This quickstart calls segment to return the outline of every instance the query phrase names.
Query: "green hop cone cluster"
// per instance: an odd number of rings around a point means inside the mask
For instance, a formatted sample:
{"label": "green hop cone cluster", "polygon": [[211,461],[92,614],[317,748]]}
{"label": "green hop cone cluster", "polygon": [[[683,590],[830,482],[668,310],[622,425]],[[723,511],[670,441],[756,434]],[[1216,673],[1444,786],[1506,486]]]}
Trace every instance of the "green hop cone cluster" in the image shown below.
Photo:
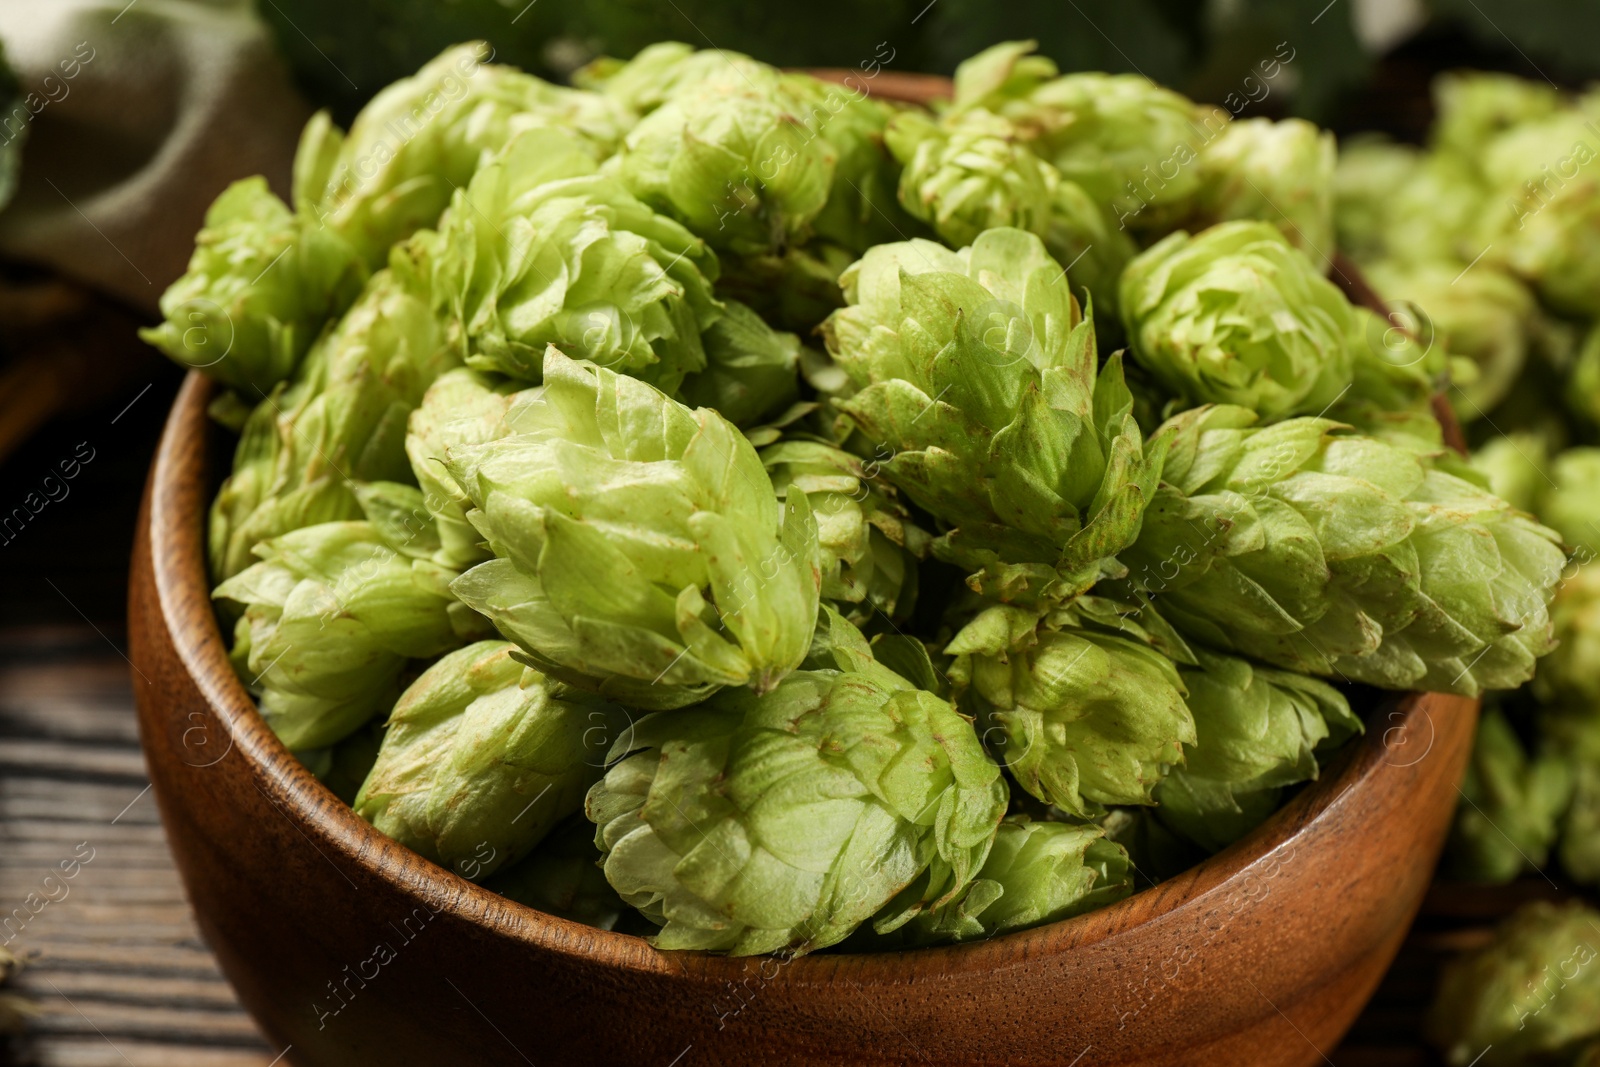
{"label": "green hop cone cluster", "polygon": [[[1066,919],[1120,900],[1133,890],[1127,852],[1095,826],[1030,820],[1025,816],[1010,816],[1000,824],[988,856],[978,874],[961,893],[941,906],[907,915],[899,898],[886,906],[885,929],[857,934],[862,949],[900,948],[981,939]],[[915,882],[901,896],[920,899],[924,895],[921,884]]]}
{"label": "green hop cone cluster", "polygon": [[981,107],[1010,121],[1036,153],[1100,204],[1114,205],[1119,225],[1146,232],[1170,226],[1189,214],[1202,185],[1195,162],[1198,148],[1228,120],[1221,109],[1207,109],[1138,75],[1089,72],[1059,75],[1052,61],[1032,54],[1035,42],[1009,42],[995,45],[958,66],[955,77],[955,114]]}
{"label": "green hop cone cluster", "polygon": [[543,391],[525,394],[505,417],[511,434],[486,443],[447,450],[447,469],[473,505],[467,516],[496,556],[457,578],[451,591],[521,645],[530,662],[552,676],[635,706],[657,709],[694,704],[725,684],[769,689],[804,657],[813,629],[820,586],[816,526],[803,494],[792,489],[781,506],[755,448],[726,420],[710,409],[689,410],[643,382],[568,359],[553,348],[545,356]]}
{"label": "green hop cone cluster", "polygon": [[1559,92],[1547,83],[1527,80],[1504,74],[1473,71],[1441,73],[1433,82],[1432,93],[1437,113],[1430,137],[1431,146],[1438,151],[1473,159],[1491,139],[1515,127],[1547,118],[1557,113],[1562,103]]}
{"label": "green hop cone cluster", "polygon": [[1013,778],[1026,792],[1079,818],[1096,815],[1098,805],[1152,803],[1155,787],[1171,769],[1184,761],[1184,745],[1196,743],[1195,722],[1185,701],[1186,690],[1174,662],[1133,626],[1118,620],[1106,626],[1106,614],[1090,598],[1045,615],[1005,605],[991,605],[979,611],[947,644],[951,677]]}
{"label": "green hop cone cluster", "polygon": [[1427,689],[1476,695],[1487,689],[1516,687],[1532,676],[1534,661],[1552,645],[1547,604],[1566,562],[1556,534],[1471,482],[1446,472],[1410,450],[1356,434],[1327,419],[1299,418],[1260,428],[1246,409],[1222,406],[1188,411],[1169,421],[1159,435],[1169,445],[1160,488],[1145,515],[1139,541],[1121,557],[1132,572],[1131,582],[1187,637],[1212,648],[1246,654],[1287,669],[1395,689]]}
{"label": "green hop cone cluster", "polygon": [[716,258],[703,243],[677,223],[646,206],[613,179],[594,174],[594,166],[570,133],[538,128],[512,139],[455,197],[439,229],[443,250],[431,285],[472,367],[538,382],[546,345],[553,344],[569,355],[675,390],[688,374],[706,369],[706,358],[700,335],[720,313],[711,287],[718,270]]}
{"label": "green hop cone cluster", "polygon": [[418,242],[397,249],[391,267],[375,274],[343,318],[320,338],[292,381],[265,398],[248,417],[235,458],[235,468],[213,503],[209,535],[213,570],[218,578],[228,578],[250,564],[254,545],[314,523],[361,518],[355,487],[362,482],[410,480],[404,447],[407,419],[435,378],[460,363],[458,354],[446,344],[418,265],[433,253],[428,244]]}
{"label": "green hop cone cluster", "polygon": [[293,211],[269,191],[265,178],[255,177],[234,182],[210,205],[186,273],[165,290],[160,301],[163,323],[140,331],[140,337],[180,364],[203,371],[220,382],[243,392],[251,404],[293,374],[325,323],[341,314],[362,290],[368,271],[354,248],[338,234],[304,214]]}
{"label": "green hop cone cluster", "polygon": [[792,435],[760,450],[761,458],[781,499],[793,487],[804,493],[817,522],[821,567],[821,597],[844,611],[853,623],[864,624],[877,614],[893,622],[903,622],[914,606],[918,579],[917,563],[927,554],[932,536],[915,524],[894,489],[869,472],[869,464],[850,453],[821,441]]}
{"label": "green hop cone cluster", "polygon": [[1193,403],[1235,404],[1250,408],[1267,420],[1325,410],[1351,384],[1354,358],[1351,347],[1353,310],[1347,299],[1276,227],[1264,222],[1240,221],[1219,224],[1194,235],[1180,231],[1165,238],[1134,259],[1121,278],[1120,308],[1136,361],[1170,392]]}
{"label": "green hop cone cluster", "polygon": [[1562,906],[1538,901],[1521,908],[1499,926],[1491,943],[1447,963],[1426,1024],[1427,1035],[1453,1067],[1513,1067],[1532,1062],[1564,1062],[1560,1057],[1600,1032],[1600,914],[1576,901]]}
{"label": "green hop cone cluster", "polygon": [[1333,135],[1303,120],[1244,119],[1232,122],[1201,148],[1197,162],[1201,183],[1196,203],[1197,216],[1208,223],[1236,220],[1266,221],[1281,230],[1292,244],[1321,265],[1327,265],[1333,252],[1333,200],[1336,151]]}
{"label": "green hop cone cluster", "polygon": [[220,584],[212,595],[242,606],[231,657],[240,676],[257,696],[261,713],[286,746],[293,750],[322,748],[343,739],[394,703],[400,674],[408,660],[434,657],[485,631],[483,621],[454,602],[447,589],[454,573],[396,550],[368,521],[324,523],[300,529],[257,546],[261,560]]}
{"label": "green hop cone cluster", "polygon": [[1530,756],[1501,707],[1490,707],[1480,721],[1471,761],[1461,788],[1463,803],[1458,807],[1447,850],[1447,866],[1454,878],[1485,883],[1507,883],[1526,871],[1543,867],[1557,838],[1561,818],[1572,800],[1575,784],[1573,768],[1560,753],[1545,752]]}
{"label": "green hop cone cluster", "polygon": [[982,869],[1006,806],[1007,786],[972,729],[947,702],[882,670],[873,675],[822,670],[793,672],[768,693],[728,689],[696,708],[655,714],[639,721],[612,753],[617,758],[586,800],[608,879],[624,899],[660,925],[657,947],[712,949],[738,954],[810,951],[840,942],[918,878],[926,876],[925,893],[907,908],[937,908],[954,899]]}
{"label": "green hop cone cluster", "polygon": [[556,684],[511,657],[515,646],[505,641],[481,641],[446,655],[418,677],[395,704],[377,759],[353,805],[356,812],[398,843],[472,880],[480,880],[527,855],[560,820],[581,810],[585,792],[600,776],[606,751],[627,726],[627,714],[616,706]]}
{"label": "green hop cone cluster", "polygon": [[1197,735],[1184,765],[1176,768],[1155,788],[1156,815],[1170,829],[1208,851],[1216,851],[1241,838],[1278,807],[1283,788],[1317,778],[1319,771],[1318,751],[1339,745],[1362,730],[1362,723],[1339,690],[1315,678],[1193,648],[1194,664],[1179,668]]}
{"label": "green hop cone cluster", "polygon": [[876,453],[890,456],[882,467],[885,477],[947,527],[934,544],[934,554],[977,573],[972,581],[1001,597],[1034,596],[1048,590],[1082,591],[1098,577],[1107,560],[1132,542],[1159,470],[1160,456],[1145,447],[1116,355],[1099,368],[1091,323],[1082,319],[1063,272],[1035,236],[1013,229],[986,230],[971,247],[957,253],[923,240],[877,246],[842,276],[849,303],[823,325],[828,348],[856,391],[838,404]]}
{"label": "green hop cone cluster", "polygon": [[364,262],[381,267],[391,246],[420,229],[434,226],[457,188],[465,186],[486,159],[521,130],[557,127],[575,133],[584,150],[596,163],[610,155],[631,123],[631,116],[615,101],[602,95],[555,86],[513,68],[483,62],[493,51],[482,41],[449,47],[414,74],[381,90],[360,113],[347,133],[341,133],[322,112],[309,123],[295,162],[296,195],[307,211],[359,249]]}

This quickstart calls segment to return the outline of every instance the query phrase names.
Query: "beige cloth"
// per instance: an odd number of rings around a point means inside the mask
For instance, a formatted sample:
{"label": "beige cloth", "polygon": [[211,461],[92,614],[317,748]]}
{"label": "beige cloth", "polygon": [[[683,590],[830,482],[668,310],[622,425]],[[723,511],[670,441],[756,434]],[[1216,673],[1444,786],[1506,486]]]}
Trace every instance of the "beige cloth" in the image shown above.
{"label": "beige cloth", "polygon": [[287,197],[293,149],[310,108],[293,88],[268,31],[245,0],[208,3],[186,0],[0,0],[0,35],[26,95],[22,114],[0,115],[0,137],[9,136],[25,120],[29,127],[17,196],[0,214],[0,256],[42,264],[142,309],[154,310],[163,289],[184,270],[207,205],[232,179],[264,173],[275,191]]}

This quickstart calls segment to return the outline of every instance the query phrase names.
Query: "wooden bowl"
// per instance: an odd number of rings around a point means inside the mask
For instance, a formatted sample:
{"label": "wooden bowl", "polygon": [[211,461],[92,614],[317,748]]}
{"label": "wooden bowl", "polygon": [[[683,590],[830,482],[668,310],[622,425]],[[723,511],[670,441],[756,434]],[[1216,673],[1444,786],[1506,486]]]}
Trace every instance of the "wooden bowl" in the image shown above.
{"label": "wooden bowl", "polygon": [[388,840],[339,802],[277,742],[229,665],[210,599],[203,557],[203,524],[218,450],[205,411],[212,387],[192,374],[174,406],[147,486],[130,588],[130,632],[141,730],[155,795],[200,925],[241,999],[288,1062],[336,1067],[540,1064],[652,1065],[845,1064],[1320,1065],[1371,994],[1417,911],[1451,817],[1477,714],[1474,700],[1414,694],[1374,713],[1368,732],[1317,781],[1245,840],[1181,876],[1090,915],[978,944],[891,954],[810,956],[794,961],[656,952],[640,939],[548,917],[476,886]]}

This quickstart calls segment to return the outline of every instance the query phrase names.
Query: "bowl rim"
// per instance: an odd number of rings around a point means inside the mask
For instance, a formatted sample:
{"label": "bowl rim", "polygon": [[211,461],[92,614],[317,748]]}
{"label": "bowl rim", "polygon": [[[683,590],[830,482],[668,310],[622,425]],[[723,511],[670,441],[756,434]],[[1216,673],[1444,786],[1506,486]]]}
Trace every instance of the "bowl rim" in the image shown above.
{"label": "bowl rim", "polygon": [[[265,722],[228,659],[212,601],[205,557],[205,524],[211,488],[208,470],[217,436],[206,408],[217,387],[199,372],[190,371],[173,403],[150,474],[146,535],[157,602],[178,661],[225,733],[227,747],[216,763],[238,750],[263,793],[304,831],[312,828],[346,859],[438,910],[448,909],[494,935],[513,938],[538,949],[646,973],[735,979],[746,974],[749,963],[772,957],[734,957],[710,953],[656,950],[639,936],[604,930],[550,915],[503,897],[406,849],[357,816],[287,750]],[[792,981],[911,981],[963,971],[1013,968],[1033,955],[1089,945],[1160,919],[1258,869],[1292,857],[1295,837],[1339,819],[1348,793],[1371,785],[1385,772],[1413,765],[1388,759],[1425,725],[1428,748],[1433,744],[1433,724],[1421,693],[1405,693],[1369,712],[1367,737],[1353,739],[1322,774],[1243,839],[1180,874],[1105,907],[1053,923],[961,944],[873,952],[813,954],[784,960]]]}

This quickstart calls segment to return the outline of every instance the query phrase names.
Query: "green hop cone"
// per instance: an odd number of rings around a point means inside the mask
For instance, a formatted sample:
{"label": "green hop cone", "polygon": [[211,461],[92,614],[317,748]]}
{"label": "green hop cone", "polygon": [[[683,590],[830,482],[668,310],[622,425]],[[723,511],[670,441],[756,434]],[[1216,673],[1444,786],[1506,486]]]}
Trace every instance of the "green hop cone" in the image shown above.
{"label": "green hop cone", "polygon": [[1209,223],[1237,220],[1256,220],[1271,223],[1315,263],[1327,267],[1334,250],[1333,204],[1336,151],[1333,135],[1304,120],[1243,119],[1232,122],[1201,148],[1197,164],[1202,184],[1195,207],[1200,218]]}
{"label": "green hop cone", "polygon": [[679,398],[689,406],[713,408],[734,424],[745,428],[782,411],[797,398],[801,347],[799,337],[770,328],[755,311],[744,304],[729,299],[722,313],[701,336],[707,367],[687,377],[679,390]]}
{"label": "green hop cone", "polygon": [[1120,227],[1152,232],[1166,229],[1189,213],[1202,184],[1195,162],[1198,150],[1228,119],[1224,110],[1203,107],[1138,75],[1089,72],[1058,76],[1053,62],[1031,54],[1034,43],[1007,42],[977,54],[957,68],[953,114],[981,108],[1007,118],[1039,156],[1054,165],[1064,178],[1082,187],[1096,203],[1113,205]]}
{"label": "green hop cone", "polygon": [[763,67],[745,77],[725,76],[680,89],[642,119],[626,137],[614,172],[638,198],[677,220],[718,249],[741,255],[759,255],[804,242],[827,202],[840,154],[832,143],[799,120],[806,107],[775,69]]}
{"label": "green hop cone", "polygon": [[1477,239],[1483,217],[1493,207],[1481,175],[1471,162],[1453,155],[1423,152],[1413,146],[1394,144],[1378,138],[1356,138],[1341,150],[1334,175],[1336,233],[1340,249],[1364,265],[1386,258],[1418,263],[1459,261],[1458,272],[1484,251],[1484,241]]}
{"label": "green hop cone", "polygon": [[1535,512],[1547,486],[1550,447],[1544,437],[1534,432],[1519,431],[1494,437],[1472,452],[1470,459],[1473,469],[1485,478],[1490,491],[1522,512]]}
{"label": "green hop cone", "polygon": [[1579,562],[1587,566],[1600,552],[1600,495],[1595,491],[1600,485],[1600,447],[1577,447],[1564,450],[1555,456],[1536,510],[1540,517],[1558,532],[1569,546],[1579,550]]}
{"label": "green hop cone", "polygon": [[434,226],[457,188],[466,185],[486,158],[523,129],[559,127],[574,134],[583,151],[596,162],[611,154],[632,120],[624,108],[606,96],[553,85],[513,68],[482,62],[493,51],[482,41],[451,46],[414,74],[381,90],[363,109],[344,135],[321,112],[309,123],[296,158],[296,202],[359,249],[364,260],[376,268],[386,261],[390,246],[422,228]]}
{"label": "green hop cone", "polygon": [[420,241],[397,249],[390,268],[377,273],[341,320],[321,337],[291,384],[265,398],[249,418],[235,458],[235,471],[219,492],[211,517],[212,565],[219,578],[227,578],[252,563],[252,547],[266,540],[315,523],[361,518],[354,486],[367,481],[408,481],[410,477],[404,446],[407,418],[434,380],[460,360],[446,342],[416,264],[432,256],[431,248]]}
{"label": "green hop cone", "polygon": [[1389,252],[1389,230],[1393,199],[1397,190],[1410,180],[1420,164],[1424,152],[1413,145],[1398,144],[1376,135],[1352,137],[1339,147],[1333,178],[1333,220],[1337,248],[1364,266],[1381,259]]}
{"label": "green hop cone", "polygon": [[1084,601],[1045,616],[1004,605],[985,607],[955,635],[943,651],[954,658],[949,675],[985,728],[985,739],[1003,752],[1003,763],[1026,792],[1075,816],[1088,817],[1104,804],[1150,804],[1158,782],[1185,758],[1183,745],[1196,742],[1195,723],[1185,703],[1185,688],[1173,660],[1129,629],[1123,634],[1088,617]]}
{"label": "green hop cone", "polygon": [[949,528],[934,544],[935,555],[976,572],[972,582],[1002,597],[1036,596],[1051,589],[1070,594],[1091,585],[1109,559],[1133,540],[1159,468],[1160,456],[1145,447],[1116,355],[1098,370],[1092,323],[1082,320],[1066,278],[1037,237],[1014,229],[986,230],[969,249],[957,252],[920,240],[875,247],[842,278],[850,304],[823,324],[827,347],[857,391],[839,405],[881,456],[886,478]]}
{"label": "green hop cone", "polygon": [[1197,234],[1175,232],[1140,255],[1128,267],[1121,281],[1120,308],[1136,361],[1169,391],[1194,403],[1227,403],[1249,407],[1268,420],[1325,409],[1351,384],[1353,357],[1350,340],[1353,311],[1347,299],[1276,227],[1264,222],[1242,221],[1219,224]]}
{"label": "green hop cone", "polygon": [[546,345],[553,344],[569,355],[638,377],[669,391],[707,364],[700,336],[721,311],[710,287],[719,269],[714,255],[681,225],[649,209],[614,180],[593,174],[594,166],[565,132],[538,128],[514,139],[458,192],[439,228],[443,251],[432,284],[466,350],[468,365],[537,383]]}
{"label": "green hop cone", "polygon": [[1557,837],[1560,821],[1572,798],[1575,784],[1572,766],[1558,754],[1546,752],[1531,758],[1501,708],[1492,705],[1481,718],[1447,847],[1445,868],[1453,877],[1471,882],[1504,883],[1544,866]]}
{"label": "green hop cone", "polygon": [[1561,906],[1539,901],[1522,907],[1496,929],[1493,942],[1447,963],[1425,1025],[1426,1033],[1452,1067],[1514,1067],[1533,1062],[1563,1062],[1576,1044],[1600,1033],[1600,966],[1594,965],[1600,952],[1600,914],[1576,901]]}
{"label": "green hop cone", "polygon": [[243,606],[232,656],[241,678],[257,696],[262,715],[287,747],[297,751],[336,744],[393,703],[400,673],[407,660],[434,657],[488,628],[452,599],[447,588],[453,573],[396,551],[368,522],[331,522],[303,528],[257,546],[262,560],[219,585],[212,596]]}
{"label": "green hop cone", "polygon": [[1589,888],[1600,886],[1600,717],[1592,703],[1545,708],[1537,721],[1547,758],[1562,760],[1569,768],[1572,780],[1571,801],[1560,818],[1558,854],[1562,870],[1574,881]]}
{"label": "green hop cone", "polygon": [[306,215],[293,212],[269,191],[264,177],[252,177],[232,183],[209,208],[186,273],[168,287],[161,297],[162,324],[140,330],[140,336],[178,363],[202,371],[219,382],[245,392],[251,403],[293,374],[326,322],[337,317],[360,293],[368,271],[347,241]]}
{"label": "green hop cone", "polygon": [[1207,851],[1216,852],[1242,837],[1278,808],[1284,787],[1315,779],[1319,772],[1318,751],[1334,747],[1363,729],[1344,696],[1325,682],[1296,673],[1256,665],[1242,659],[1195,650],[1196,664],[1179,668],[1195,724],[1196,741],[1183,766],[1174,769],[1155,789],[1156,814],[1169,828]]}
{"label": "green hop cone", "polygon": [[931,536],[915,524],[893,488],[877,479],[860,458],[821,441],[792,436],[762,449],[761,457],[781,499],[792,486],[804,493],[817,521],[822,573],[821,597],[839,607],[852,622],[864,625],[877,613],[894,622],[904,622],[916,601],[918,560],[926,556]]}
{"label": "green hop cone", "polygon": [[580,811],[587,788],[600,778],[605,752],[628,725],[623,710],[585,694],[574,694],[511,658],[515,646],[505,641],[482,641],[446,655],[416,679],[395,704],[378,758],[353,805],[357,813],[395,841],[469,879],[480,880],[529,853],[561,819]]}
{"label": "green hop cone", "polygon": [[1600,657],[1600,572],[1592,554],[1574,560],[1557,588],[1550,612],[1557,646],[1542,661],[1534,682],[1534,693],[1545,706],[1576,709],[1600,708],[1600,677],[1594,668]]}
{"label": "green hop cone", "polygon": [[528,907],[575,922],[605,930],[615,929],[634,913],[608,884],[599,863],[602,855],[594,843],[594,827],[580,814],[561,821],[523,860],[505,867],[484,883],[485,887]]}
{"label": "green hop cone", "polygon": [[660,42],[646,46],[628,61],[602,56],[573,73],[573,83],[581,88],[598,92],[618,102],[636,115],[648,114],[679,93],[723,80],[748,78],[755,80],[771,77],[772,68],[740,53],[718,48],[699,50],[680,42]]}
{"label": "green hop cone", "polygon": [[470,501],[446,470],[445,457],[451,449],[482,444],[506,435],[505,416],[512,402],[505,385],[480,372],[461,367],[443,374],[426,392],[419,407],[409,416],[404,449],[441,543],[435,561],[460,570],[489,559],[480,534],[465,518]]}
{"label": "green hop cone", "polygon": [[638,707],[661,709],[693,704],[723,685],[751,685],[765,692],[805,656],[818,606],[819,570],[816,527],[803,493],[791,491],[781,506],[754,447],[732,425],[711,409],[690,410],[642,382],[568,359],[553,348],[545,355],[543,392],[526,394],[506,417],[509,437],[447,451],[447,469],[474,505],[468,516],[497,557],[468,571],[452,585],[452,591],[521,645],[531,664],[559,679]]}
{"label": "green hop cone", "polygon": [[1439,152],[1454,154],[1470,161],[1475,160],[1492,138],[1515,127],[1554,115],[1562,106],[1561,93],[1547,83],[1499,73],[1461,71],[1442,73],[1434,78],[1432,92],[1437,114],[1430,138],[1433,147]]}
{"label": "green hop cone", "polygon": [[1548,603],[1566,560],[1554,534],[1473,483],[1446,472],[1410,450],[1349,432],[1329,419],[1301,418],[1256,428],[1254,414],[1236,406],[1195,409],[1170,419],[1158,435],[1169,444],[1161,488],[1148,508],[1139,541],[1120,557],[1132,573],[1131,582],[1187,637],[1212,648],[1245,654],[1287,669],[1401,690],[1418,688],[1476,695],[1487,689],[1514,688],[1532,677],[1534,661],[1551,647]]}
{"label": "green hop cone", "polygon": [[[981,939],[1066,919],[1120,900],[1133,890],[1127,852],[1095,826],[1029,820],[1026,816],[1012,816],[1001,822],[988,857],[975,879],[956,897],[938,908],[916,912],[905,922],[906,909],[898,899],[886,908],[890,922],[904,922],[892,929],[858,935],[859,947],[869,950],[912,947]],[[914,883],[901,897],[921,899],[921,886]]]}
{"label": "green hop cone", "polygon": [[886,141],[902,167],[898,200],[913,216],[933,227],[942,240],[957,248],[972,244],[984,230],[1003,227],[1022,229],[1042,236],[1048,227],[1058,174],[1021,142],[1009,121],[985,111],[973,110],[944,126],[920,111],[899,112],[887,126]]}
{"label": "green hop cone", "polygon": [[1532,293],[1512,276],[1481,264],[1467,272],[1451,261],[1410,264],[1384,261],[1367,269],[1367,280],[1390,301],[1410,306],[1421,320],[1417,325],[1452,355],[1471,360],[1475,379],[1451,389],[1452,405],[1463,423],[1481,418],[1505,397],[1521,373],[1532,343],[1539,309]]}
{"label": "green hop cone", "polygon": [[795,954],[837,944],[925,873],[931,907],[953,900],[981,870],[1005,810],[1007,786],[970,726],[947,702],[892,676],[799,670],[764,695],[748,690],[725,690],[698,708],[648,716],[612,752],[618,759],[586,800],[609,882],[626,900],[663,927],[654,941],[659,948],[717,950],[739,955],[783,951]]}

